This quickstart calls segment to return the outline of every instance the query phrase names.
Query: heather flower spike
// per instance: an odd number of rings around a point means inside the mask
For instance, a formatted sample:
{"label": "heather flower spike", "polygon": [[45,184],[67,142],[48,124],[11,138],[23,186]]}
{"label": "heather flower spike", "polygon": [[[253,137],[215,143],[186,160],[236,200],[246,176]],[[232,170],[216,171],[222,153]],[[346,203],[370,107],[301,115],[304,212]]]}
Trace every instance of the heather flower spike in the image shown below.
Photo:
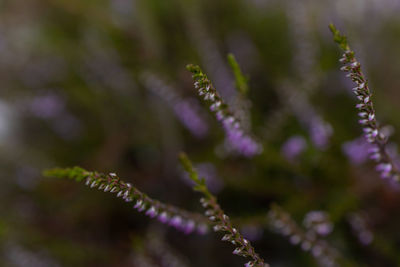
{"label": "heather flower spike", "polygon": [[186,128],[196,137],[200,138],[204,138],[208,134],[209,130],[208,125],[200,105],[197,101],[197,99],[185,98],[179,95],[174,88],[170,86],[161,79],[154,74],[149,72],[145,72],[141,74],[141,78],[144,84],[147,88],[166,102],[173,110],[176,116],[184,126]]}
{"label": "heather flower spike", "polygon": [[398,169],[394,164],[392,159],[387,152],[386,147],[388,139],[382,132],[376,119],[375,111],[371,100],[372,96],[367,82],[361,69],[361,66],[355,57],[355,53],[350,48],[346,36],[340,34],[333,24],[330,24],[330,29],[334,36],[334,40],[344,52],[343,56],[339,61],[345,65],[340,70],[347,72],[347,76],[354,82],[356,86],[353,90],[359,101],[356,107],[359,111],[358,115],[360,118],[359,123],[362,125],[365,139],[372,145],[372,147],[369,152],[371,159],[375,160],[377,164],[376,169],[380,174],[381,178],[387,179],[388,178],[398,182],[399,181],[400,173]]}
{"label": "heather flower spike", "polygon": [[279,205],[273,204],[268,214],[268,218],[271,225],[274,230],[283,235],[288,237],[289,241],[292,245],[296,245],[300,246],[302,250],[311,252],[311,254],[321,266],[329,267],[334,266],[343,266],[339,264],[339,256],[337,251],[331,247],[323,240],[319,239],[315,231],[311,230],[306,232],[291,218],[290,214],[283,210]]}
{"label": "heather flower spike", "polygon": [[263,149],[261,144],[260,144],[247,134],[246,134],[237,118],[229,111],[228,106],[224,102],[206,75],[204,74],[199,66],[190,64],[186,67],[193,75],[194,83],[195,87],[202,98],[210,103],[210,109],[215,115],[218,121],[222,123],[227,139],[235,151],[247,157],[252,157],[261,153]]}
{"label": "heather flower spike", "polygon": [[246,258],[250,258],[250,261],[245,264],[245,266],[260,267],[265,267],[269,266],[255,251],[250,242],[243,237],[236,228],[234,228],[229,218],[220,207],[215,196],[211,194],[206,185],[204,179],[198,177],[198,173],[195,171],[191,162],[186,155],[182,153],[180,157],[181,164],[188,173],[190,177],[195,183],[194,190],[201,193],[205,196],[200,199],[202,206],[206,209],[205,213],[214,226],[213,227],[214,231],[225,233],[221,240],[232,243],[235,247],[233,254],[241,256]]}
{"label": "heather flower spike", "polygon": [[66,178],[72,179],[78,182],[84,181],[87,186],[108,192],[115,193],[117,197],[121,197],[127,202],[133,203],[133,208],[145,213],[149,218],[157,218],[161,223],[168,224],[187,234],[197,231],[198,233],[203,234],[207,232],[209,221],[202,215],[189,212],[173,206],[162,203],[149,197],[144,193],[140,191],[129,183],[122,181],[115,173],[105,174],[87,171],[79,167],[75,167],[73,168],[67,168],[63,169],[59,168],[52,169],[44,171],[44,175],[49,177]]}

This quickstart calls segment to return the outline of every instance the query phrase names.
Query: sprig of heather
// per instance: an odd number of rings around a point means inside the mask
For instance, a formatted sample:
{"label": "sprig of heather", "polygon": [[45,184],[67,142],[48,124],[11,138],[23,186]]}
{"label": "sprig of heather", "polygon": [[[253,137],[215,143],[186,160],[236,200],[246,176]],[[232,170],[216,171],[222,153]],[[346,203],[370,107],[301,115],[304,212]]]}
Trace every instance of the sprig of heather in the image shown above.
{"label": "sprig of heather", "polygon": [[171,205],[165,204],[157,200],[151,198],[130,184],[123,181],[114,173],[105,174],[101,173],[88,171],[79,167],[72,168],[57,168],[44,171],[44,175],[48,177],[67,178],[72,179],[78,182],[85,181],[85,184],[91,188],[96,188],[105,192],[115,193],[117,197],[120,197],[127,202],[135,202],[133,208],[144,213],[151,218],[156,218],[161,222],[169,225],[187,234],[191,233],[195,231],[201,234],[205,234],[208,230],[208,222],[204,215],[192,213]]}
{"label": "sprig of heather", "polygon": [[339,256],[337,251],[331,247],[323,240],[319,239],[314,231],[309,231],[305,232],[291,217],[290,214],[283,210],[279,205],[273,204],[268,214],[268,218],[271,225],[276,231],[285,236],[288,236],[290,243],[294,245],[298,245],[305,251],[310,251],[312,255],[317,261],[321,266],[329,267],[332,266],[339,266]]}
{"label": "sprig of heather", "polygon": [[217,120],[222,123],[227,139],[235,151],[247,157],[251,157],[261,153],[263,149],[261,144],[260,144],[247,134],[244,131],[239,121],[229,110],[228,106],[224,102],[211,82],[208,78],[206,74],[204,74],[199,66],[190,64],[186,67],[193,75],[194,83],[195,87],[198,91],[199,95],[203,97],[204,100],[210,102],[210,110],[215,113]]}
{"label": "sprig of heather", "polygon": [[181,164],[188,173],[190,177],[195,183],[194,190],[201,193],[205,196],[199,200],[206,210],[205,214],[213,224],[214,231],[226,233],[221,240],[232,243],[236,247],[232,253],[246,258],[250,258],[250,261],[245,264],[246,267],[265,267],[269,266],[256,252],[248,240],[246,240],[232,224],[230,218],[227,216],[219,205],[216,198],[208,189],[206,185],[205,180],[199,177],[197,172],[195,171],[191,162],[186,155],[182,153],[180,157]]}
{"label": "sprig of heather", "polygon": [[332,128],[330,124],[323,119],[314,107],[310,102],[306,93],[301,91],[297,91],[292,83],[287,81],[283,83],[279,88],[278,92],[282,101],[287,103],[289,107],[298,120],[308,131],[312,142],[317,148],[321,150],[325,150],[329,145],[329,141],[332,135]]}
{"label": "sprig of heather", "polygon": [[199,104],[196,99],[186,98],[181,96],[169,85],[154,74],[149,72],[145,72],[141,74],[141,78],[145,86],[151,91],[157,95],[165,101],[173,110],[176,116],[180,121],[183,125],[186,128],[196,137],[200,138],[204,138],[208,133],[208,124],[205,117],[203,113],[204,111]]}
{"label": "sprig of heather", "polygon": [[381,178],[387,179],[388,178],[397,182],[399,181],[400,173],[387,151],[386,147],[388,139],[381,130],[378,123],[372,101],[372,94],[369,88],[368,83],[361,69],[361,65],[355,57],[355,52],[350,49],[346,36],[340,34],[333,24],[328,25],[334,36],[334,40],[344,52],[343,56],[339,61],[345,65],[340,69],[343,71],[348,72],[347,76],[357,85],[353,90],[359,101],[356,107],[359,111],[358,115],[360,118],[359,122],[363,128],[364,136],[368,142],[374,146],[370,149],[370,158],[376,161],[376,169],[380,174]]}

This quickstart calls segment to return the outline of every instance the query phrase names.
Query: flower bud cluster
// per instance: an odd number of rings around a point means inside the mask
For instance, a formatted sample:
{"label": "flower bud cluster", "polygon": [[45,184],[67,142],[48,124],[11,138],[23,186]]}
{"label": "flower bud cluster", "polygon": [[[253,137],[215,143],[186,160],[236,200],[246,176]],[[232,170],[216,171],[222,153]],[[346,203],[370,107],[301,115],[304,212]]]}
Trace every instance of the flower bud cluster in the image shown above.
{"label": "flower bud cluster", "polygon": [[142,73],[141,77],[146,87],[155,94],[164,100],[173,109],[176,116],[181,122],[185,128],[186,128],[196,137],[200,138],[204,138],[208,133],[209,129],[205,117],[199,104],[196,99],[184,98],[179,95],[175,90],[160,79],[155,75],[151,73]]}
{"label": "flower bud cluster", "polygon": [[248,257],[252,259],[244,265],[247,267],[265,267],[270,266],[264,262],[255,251],[249,241],[243,237],[239,231],[235,228],[233,226],[229,218],[223,211],[217,203],[215,196],[210,198],[201,198],[200,202],[206,210],[205,214],[214,225],[213,230],[217,232],[223,232],[224,236],[222,237],[222,241],[230,242],[236,247],[232,253],[243,257]]}
{"label": "flower bud cluster", "polygon": [[205,196],[199,200],[202,205],[206,210],[205,214],[213,224],[213,230],[216,232],[220,232],[225,233],[221,240],[224,241],[229,242],[235,246],[233,254],[241,256],[246,258],[250,258],[251,260],[245,264],[245,267],[269,267],[269,264],[265,263],[263,259],[257,254],[248,240],[244,238],[240,232],[233,226],[229,217],[227,216],[219,205],[215,196],[211,194],[206,185],[204,179],[200,179],[197,172],[194,169],[192,164],[185,154],[181,154],[180,159],[183,166],[188,173],[190,177],[195,183],[194,190],[201,193]]}
{"label": "flower bud cluster", "polygon": [[321,150],[325,150],[329,145],[333,130],[330,124],[323,119],[309,100],[305,92],[297,90],[295,85],[289,81],[285,81],[279,88],[279,92],[281,99],[287,103],[293,114],[307,131],[309,132],[310,138],[315,147]]}
{"label": "flower bud cluster", "polygon": [[374,238],[374,235],[369,228],[364,216],[362,214],[356,213],[352,213],[354,214],[349,215],[348,220],[354,233],[355,234],[362,245],[368,245],[372,243]]}
{"label": "flower bud cluster", "polygon": [[330,222],[329,214],[323,211],[309,211],[305,216],[303,222],[303,224],[306,228],[311,230],[318,234],[318,235],[323,236],[329,235],[333,230],[333,225],[331,221]]}
{"label": "flower bud cluster", "polygon": [[[332,248],[324,241],[318,238],[317,233],[313,230],[305,231],[301,228],[298,225],[291,217],[290,215],[277,205],[272,205],[271,209],[268,214],[268,218],[271,226],[274,230],[283,235],[288,237],[291,244],[300,246],[302,250],[309,251],[316,260],[321,266],[338,266],[338,253]],[[315,221],[309,218],[305,218],[305,223],[311,227],[311,221]],[[318,215],[317,217],[322,217]]]}
{"label": "flower bud cluster", "polygon": [[247,157],[252,157],[261,153],[263,149],[261,144],[260,144],[247,134],[245,132],[238,119],[229,111],[228,106],[224,102],[206,75],[202,71],[199,66],[192,65],[188,65],[187,68],[193,74],[194,84],[200,96],[206,101],[210,102],[210,109],[215,115],[218,121],[222,123],[228,141],[235,151]]}
{"label": "flower bud cluster", "polygon": [[[138,253],[141,249],[141,252],[150,256],[153,261],[156,260],[158,264],[156,266],[181,267],[189,267],[190,265],[187,258],[178,251],[172,246],[169,243],[163,230],[158,227],[150,226],[147,230],[146,236],[143,240],[143,247],[137,250]],[[139,266],[144,266],[142,265],[136,265]]]}
{"label": "flower bud cluster", "polygon": [[133,203],[133,208],[151,218],[156,218],[162,223],[167,224],[187,234],[194,232],[198,232],[200,234],[205,234],[208,230],[208,222],[202,215],[189,212],[173,206],[162,203],[149,197],[144,193],[140,191],[129,183],[123,181],[114,173],[104,174],[96,172],[90,172],[78,167],[62,169],[53,169],[45,172],[45,176],[52,176],[62,178],[68,178],[80,181],[84,180],[86,185],[91,188],[96,188],[101,191],[113,193],[127,202]]}
{"label": "flower bud cluster", "polygon": [[352,89],[358,100],[356,107],[359,111],[358,115],[360,118],[359,122],[362,126],[365,139],[373,146],[369,151],[370,158],[377,162],[376,169],[380,174],[381,178],[387,179],[391,179],[395,181],[399,181],[399,171],[396,166],[394,166],[393,161],[386,150],[387,138],[383,133],[380,128],[377,121],[375,112],[371,98],[373,98],[366,80],[361,70],[361,65],[355,57],[355,53],[350,49],[345,36],[341,35],[339,31],[332,25],[330,27],[334,35],[335,40],[344,51],[343,57],[338,60],[345,66],[341,67],[342,71],[347,72],[347,76],[357,85]]}

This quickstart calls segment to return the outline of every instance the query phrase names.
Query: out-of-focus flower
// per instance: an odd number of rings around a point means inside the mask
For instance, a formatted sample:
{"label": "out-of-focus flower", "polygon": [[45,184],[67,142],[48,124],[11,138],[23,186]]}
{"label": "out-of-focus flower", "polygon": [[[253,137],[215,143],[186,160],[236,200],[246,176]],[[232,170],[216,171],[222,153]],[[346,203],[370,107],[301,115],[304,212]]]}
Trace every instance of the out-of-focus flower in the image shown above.
{"label": "out-of-focus flower", "polygon": [[325,236],[331,233],[333,229],[333,225],[329,219],[329,215],[326,212],[322,211],[311,211],[306,214],[306,215],[303,221],[303,224],[306,228],[311,230],[322,236]]}
{"label": "out-of-focus flower", "polygon": [[286,159],[290,161],[292,161],[296,160],[301,153],[306,149],[307,145],[305,139],[301,136],[296,135],[291,137],[283,144],[281,148],[281,152]]}
{"label": "out-of-focus flower", "polygon": [[210,110],[214,113],[218,121],[222,123],[226,136],[226,138],[233,150],[246,157],[252,157],[259,154],[263,151],[262,145],[253,139],[250,135],[245,133],[240,123],[229,110],[228,107],[222,99],[206,75],[202,71],[199,66],[192,65],[188,65],[187,68],[193,74],[194,84],[199,94],[204,100],[209,102],[210,106]]}
{"label": "out-of-focus flower", "polygon": [[362,245],[368,245],[373,242],[374,236],[373,234],[368,227],[365,217],[358,213],[353,213],[348,216],[348,220],[351,226],[354,233],[355,234]]}
{"label": "out-of-focus flower", "polygon": [[354,140],[346,142],[342,145],[342,150],[343,152],[353,164],[357,164],[356,165],[364,163],[368,158],[368,154],[369,148],[370,150],[372,146],[367,142],[366,142],[364,138],[358,138]]}
{"label": "out-of-focus flower", "polygon": [[148,89],[160,97],[173,109],[176,116],[185,127],[196,137],[200,138],[204,138],[208,133],[209,129],[204,112],[199,104],[196,99],[188,98],[184,98],[179,95],[172,87],[168,85],[158,77],[154,74],[146,72],[141,75],[143,82]]}

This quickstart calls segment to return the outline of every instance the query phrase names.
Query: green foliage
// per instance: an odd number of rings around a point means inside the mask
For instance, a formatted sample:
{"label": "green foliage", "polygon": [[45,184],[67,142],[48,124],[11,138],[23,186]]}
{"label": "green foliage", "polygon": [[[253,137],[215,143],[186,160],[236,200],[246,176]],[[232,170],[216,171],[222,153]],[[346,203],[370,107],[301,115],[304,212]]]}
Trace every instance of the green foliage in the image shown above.
{"label": "green foliage", "polygon": [[248,82],[248,78],[244,76],[237,61],[236,60],[235,56],[232,54],[228,54],[227,58],[228,60],[228,62],[233,72],[235,79],[235,85],[237,89],[241,94],[245,95],[248,93],[249,89]]}
{"label": "green foliage", "polygon": [[73,179],[79,182],[86,178],[89,174],[89,172],[79,167],[75,167],[71,168],[59,168],[49,169],[44,171],[43,174],[45,177],[49,177],[64,178]]}
{"label": "green foliage", "polygon": [[203,73],[202,68],[201,70],[200,66],[193,64],[188,64],[185,68],[193,74],[193,78],[197,80],[203,81],[208,80],[208,79],[207,75]]}
{"label": "green foliage", "polygon": [[341,34],[339,30],[332,24],[330,24],[329,27],[334,37],[334,41],[344,50],[348,50],[350,49],[347,41],[347,37],[346,36]]}
{"label": "green foliage", "polygon": [[185,153],[181,152],[179,158],[182,166],[189,175],[190,179],[195,183],[194,190],[203,193],[207,198],[211,198],[212,196],[207,187],[204,178],[199,178],[199,174],[195,171],[192,163]]}

